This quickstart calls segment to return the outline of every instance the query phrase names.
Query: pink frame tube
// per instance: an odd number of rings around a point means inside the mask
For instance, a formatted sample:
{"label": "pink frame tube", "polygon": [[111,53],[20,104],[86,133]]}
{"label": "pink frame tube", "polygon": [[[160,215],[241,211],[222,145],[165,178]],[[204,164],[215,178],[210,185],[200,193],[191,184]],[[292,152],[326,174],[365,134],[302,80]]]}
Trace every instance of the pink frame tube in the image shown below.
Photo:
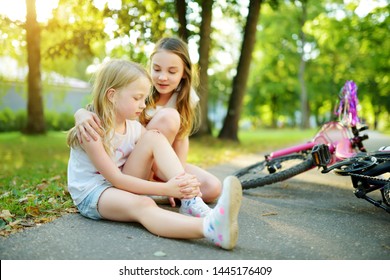
{"label": "pink frame tube", "polygon": [[271,153],[268,157],[268,159],[271,159],[276,158],[294,153],[300,152],[306,150],[312,149],[318,143],[312,142],[308,142],[304,144],[301,144],[287,148],[275,151]]}

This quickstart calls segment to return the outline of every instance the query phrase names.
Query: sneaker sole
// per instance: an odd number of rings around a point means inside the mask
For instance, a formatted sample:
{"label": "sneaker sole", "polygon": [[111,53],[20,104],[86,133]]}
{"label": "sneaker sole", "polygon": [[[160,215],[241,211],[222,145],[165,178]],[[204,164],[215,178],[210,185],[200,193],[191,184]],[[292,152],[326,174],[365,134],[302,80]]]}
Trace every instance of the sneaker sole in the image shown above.
{"label": "sneaker sole", "polygon": [[240,182],[237,177],[233,176],[225,177],[225,181],[230,180],[230,184],[226,184],[231,188],[228,190],[229,194],[230,206],[229,217],[229,221],[231,226],[230,229],[230,237],[227,244],[222,244],[221,248],[228,250],[232,250],[236,245],[238,238],[238,216],[241,204],[242,198],[242,187]]}

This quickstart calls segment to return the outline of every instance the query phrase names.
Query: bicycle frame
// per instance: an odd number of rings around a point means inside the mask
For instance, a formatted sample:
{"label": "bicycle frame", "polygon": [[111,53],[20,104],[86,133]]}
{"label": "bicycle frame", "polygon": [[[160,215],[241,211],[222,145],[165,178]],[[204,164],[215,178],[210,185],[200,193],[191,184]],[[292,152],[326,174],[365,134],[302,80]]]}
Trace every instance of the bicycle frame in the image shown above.
{"label": "bicycle frame", "polygon": [[338,109],[335,108],[335,115],[339,117],[339,121],[331,121],[324,124],[321,129],[313,139],[307,143],[276,151],[266,156],[266,161],[270,161],[277,158],[295,153],[307,153],[317,145],[324,144],[328,146],[330,154],[333,155],[329,163],[330,164],[354,156],[358,150],[365,152],[366,150],[362,144],[363,140],[368,139],[368,135],[359,136],[359,132],[369,127],[363,125],[361,129],[357,129],[356,124],[360,123],[357,113],[358,98],[357,97],[357,85],[352,81],[347,81],[344,86],[343,86],[339,95],[340,99]]}
{"label": "bicycle frame", "polygon": [[[354,134],[355,127],[351,128],[353,136],[352,136],[349,128],[337,121],[331,121],[326,123],[325,123],[312,140],[306,143],[275,151],[268,155],[266,155],[266,160],[269,161],[277,158],[295,153],[301,153],[310,152],[316,145],[323,144],[327,145],[331,154],[333,155],[329,163],[330,164],[356,155],[355,144],[369,137],[365,135],[359,139],[358,132],[367,128],[365,127]],[[361,151],[365,151],[364,147],[359,150]]]}

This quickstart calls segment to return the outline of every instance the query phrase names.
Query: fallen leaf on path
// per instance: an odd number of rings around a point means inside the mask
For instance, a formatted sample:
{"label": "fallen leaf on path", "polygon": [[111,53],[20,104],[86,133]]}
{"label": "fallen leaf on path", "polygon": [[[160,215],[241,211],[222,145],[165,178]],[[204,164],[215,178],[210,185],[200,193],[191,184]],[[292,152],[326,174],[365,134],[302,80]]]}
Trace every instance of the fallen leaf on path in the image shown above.
{"label": "fallen leaf on path", "polygon": [[25,227],[31,227],[35,226],[35,222],[34,221],[29,219],[30,220],[25,220],[20,223],[20,225],[24,226]]}
{"label": "fallen leaf on path", "polygon": [[275,212],[268,212],[270,213],[265,213],[261,215],[263,216],[268,216],[277,215],[277,213]]}
{"label": "fallen leaf on path", "polygon": [[39,208],[35,206],[28,206],[27,208],[26,206],[26,211],[28,215],[35,217],[39,216],[40,212]]}
{"label": "fallen leaf on path", "polygon": [[17,220],[16,220],[12,222],[9,223],[10,226],[13,227],[21,223],[22,221],[23,220],[19,219]]}
{"label": "fallen leaf on path", "polygon": [[55,181],[62,179],[61,178],[61,177],[62,176],[58,175],[53,177],[47,180],[50,182]]}
{"label": "fallen leaf on path", "polygon": [[0,198],[4,198],[8,197],[11,193],[12,192],[7,192],[3,193],[1,196],[0,194]]}
{"label": "fallen leaf on path", "polygon": [[66,208],[64,212],[69,213],[78,213],[79,212],[77,208],[76,207],[72,207],[70,208]]}
{"label": "fallen leaf on path", "polygon": [[42,190],[46,189],[48,187],[48,183],[46,182],[44,182],[36,185],[37,189]]}
{"label": "fallen leaf on path", "polygon": [[154,256],[158,257],[162,257],[167,256],[165,255],[167,254],[162,251],[156,251],[154,254]]}
{"label": "fallen leaf on path", "polygon": [[2,210],[1,215],[0,213],[0,218],[1,218],[5,220],[13,219],[11,218],[15,216],[16,215],[11,214],[9,210]]}

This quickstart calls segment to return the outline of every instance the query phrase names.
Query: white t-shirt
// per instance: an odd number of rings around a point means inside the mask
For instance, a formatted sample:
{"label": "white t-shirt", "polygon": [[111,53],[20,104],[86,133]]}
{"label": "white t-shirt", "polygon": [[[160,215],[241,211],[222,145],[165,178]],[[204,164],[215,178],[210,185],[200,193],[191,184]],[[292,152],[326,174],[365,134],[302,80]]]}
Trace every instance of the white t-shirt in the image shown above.
{"label": "white t-shirt", "polygon": [[[147,110],[147,115],[151,117],[153,117],[160,109],[165,108],[171,108],[178,109],[176,108],[176,104],[178,93],[179,92],[174,92],[171,96],[167,103],[164,105],[157,105],[156,108],[152,108]],[[190,102],[193,107],[195,107],[199,101],[200,100],[196,92],[193,88],[191,88],[190,93]]]}
{"label": "white t-shirt", "polygon": [[[112,184],[105,179],[97,170],[89,158],[86,152],[80,147],[76,147],[70,149],[70,156],[68,164],[68,190],[70,193],[75,204],[77,205],[94,189],[99,186],[105,185],[106,186],[112,186]],[[138,121],[128,120],[126,122],[126,134],[121,134],[115,133],[112,141],[114,153],[113,159],[118,168],[121,170],[127,159],[141,135],[141,125]]]}

